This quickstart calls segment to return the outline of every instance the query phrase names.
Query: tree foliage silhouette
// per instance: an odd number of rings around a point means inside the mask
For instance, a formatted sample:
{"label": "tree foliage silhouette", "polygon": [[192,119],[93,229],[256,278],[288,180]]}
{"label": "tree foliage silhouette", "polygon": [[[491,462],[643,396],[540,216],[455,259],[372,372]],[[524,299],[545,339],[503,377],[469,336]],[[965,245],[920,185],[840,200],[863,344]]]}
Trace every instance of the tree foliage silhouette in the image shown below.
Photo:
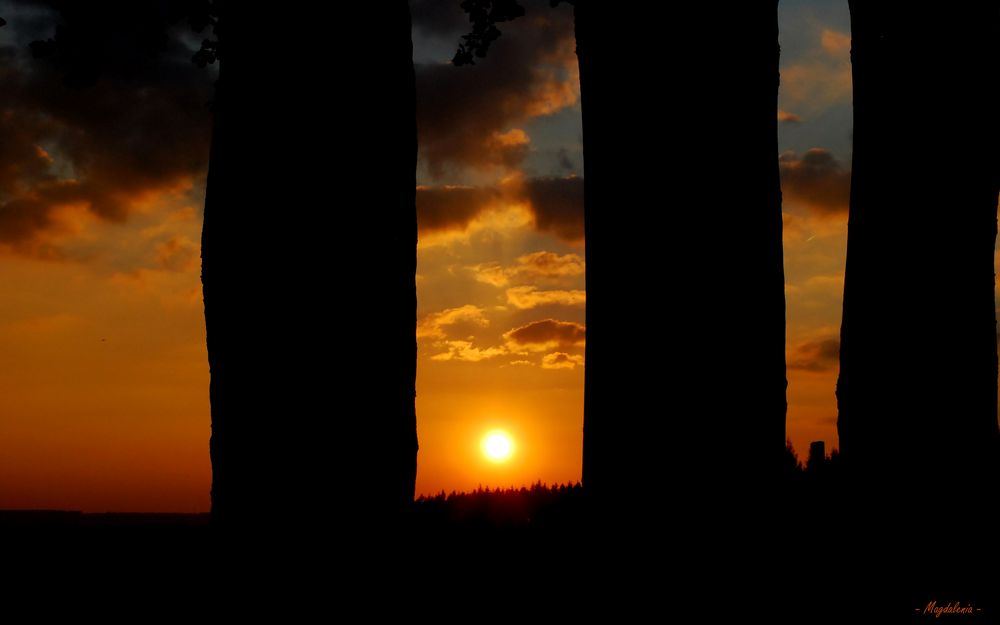
{"label": "tree foliage silhouette", "polygon": [[509,21],[525,15],[524,8],[515,0],[463,0],[460,7],[468,13],[472,26],[472,32],[462,37],[463,41],[460,45],[452,62],[458,66],[475,64],[475,58],[485,58],[491,44],[499,38],[501,33],[496,24]]}
{"label": "tree foliage silhouette", "polygon": [[53,0],[47,3],[57,14],[54,36],[29,44],[35,59],[46,59],[59,70],[67,84],[80,88],[93,86],[105,72],[113,71],[126,77],[141,75],[167,47],[169,26],[184,17],[183,1],[164,2],[111,0],[83,3],[60,0]]}

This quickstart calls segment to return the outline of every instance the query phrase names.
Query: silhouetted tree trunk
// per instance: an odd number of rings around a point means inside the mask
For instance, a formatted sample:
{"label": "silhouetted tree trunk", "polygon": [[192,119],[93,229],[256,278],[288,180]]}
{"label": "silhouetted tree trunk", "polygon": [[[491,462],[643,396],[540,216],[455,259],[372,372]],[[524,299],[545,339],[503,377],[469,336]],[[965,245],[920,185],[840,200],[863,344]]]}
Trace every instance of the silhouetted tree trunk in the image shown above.
{"label": "silhouetted tree trunk", "polygon": [[348,520],[358,526],[397,515],[413,501],[416,449],[414,390],[416,359],[415,94],[409,12],[405,0],[321,9],[296,18],[295,41],[261,39],[258,11],[232,1],[222,7],[219,82],[203,236],[203,278],[211,380],[214,519],[231,527],[286,522],[318,528]]}
{"label": "silhouetted tree trunk", "polygon": [[777,553],[775,495],[785,457],[785,411],[784,292],[781,202],[777,155],[777,99],[778,53],[776,3],[733,3],[721,8],[707,3],[649,3],[618,6],[580,0],[576,5],[577,44],[583,103],[587,277],[587,327],[584,438],[584,483],[595,522],[583,544],[602,570],[627,571],[637,553],[685,573],[673,591],[694,606],[712,605],[713,613],[736,616],[776,582],[747,567]]}
{"label": "silhouetted tree trunk", "polygon": [[[688,514],[704,503],[752,493],[777,481],[785,451],[784,287],[780,185],[777,162],[777,97],[778,53],[776,3],[755,3],[719,11],[712,7],[645,6],[626,11],[580,0],[574,8],[583,102],[587,267],[587,342],[584,459],[584,484],[597,501],[638,501],[663,488]],[[644,33],[644,24],[656,24],[656,33]]]}
{"label": "silhouetted tree trunk", "polygon": [[290,285],[308,266],[293,272],[292,244],[295,228],[296,184],[287,178],[288,153],[296,153],[296,143],[281,134],[290,124],[279,105],[285,87],[267,46],[256,40],[249,9],[235,2],[219,2],[219,80],[213,102],[214,122],[202,237],[202,276],[210,373],[212,486],[212,522],[230,528],[270,524],[290,513],[286,508],[296,501],[290,490],[302,480],[293,469],[295,438],[313,416],[299,412],[300,393],[312,391],[304,379],[296,385],[290,373],[298,359],[303,321],[294,316],[310,314],[295,293],[308,302],[309,292],[300,293]]}
{"label": "silhouetted tree trunk", "polygon": [[[776,486],[785,458],[785,334],[781,202],[777,155],[777,3],[724,8],[656,3],[621,8],[589,0],[573,0],[584,128],[587,277],[587,328],[583,478],[589,496],[599,509],[619,517],[625,502],[642,501],[646,493],[666,485],[690,500],[732,501],[735,495]],[[459,46],[454,62],[462,66],[485,54],[500,32],[497,26],[526,13],[518,1],[462,3],[474,26]],[[638,305],[653,294],[665,298],[666,310]],[[698,480],[678,479],[694,469]]]}
{"label": "silhouetted tree trunk", "polygon": [[889,565],[899,567],[902,582],[914,592],[938,592],[945,587],[962,587],[971,601],[980,581],[968,575],[997,557],[995,501],[998,451],[997,396],[998,377],[994,263],[1000,171],[1000,116],[1000,5],[995,2],[918,8],[899,2],[850,2],[855,117],[853,167],[838,390],[840,449],[851,480],[851,523],[840,530],[855,543],[859,556],[889,552]]}

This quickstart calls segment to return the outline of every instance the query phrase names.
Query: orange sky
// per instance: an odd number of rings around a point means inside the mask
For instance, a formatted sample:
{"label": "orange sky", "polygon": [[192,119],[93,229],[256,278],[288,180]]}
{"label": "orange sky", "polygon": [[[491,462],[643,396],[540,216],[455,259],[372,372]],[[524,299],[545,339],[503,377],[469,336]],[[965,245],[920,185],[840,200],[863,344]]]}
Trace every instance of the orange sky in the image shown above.
{"label": "orange sky", "polygon": [[[0,507],[157,511],[207,511],[209,504],[210,464],[208,454],[209,421],[208,378],[197,246],[200,234],[199,212],[174,200],[189,199],[183,191],[180,198],[165,194],[125,226],[81,218],[78,231],[65,235],[65,245],[86,238],[106,249],[86,261],[47,261],[7,254],[0,259],[0,298],[5,304],[0,315],[0,396],[4,397],[0,426]],[[136,268],[123,271],[114,266],[125,259]]]}
{"label": "orange sky", "polygon": [[[164,98],[136,99],[124,113],[107,112],[125,93],[120,83],[95,91],[94,102],[38,101],[26,59],[0,67],[0,80],[15,87],[0,93],[0,372],[0,508],[57,508],[93,511],[206,511],[210,503],[208,371],[199,275],[199,247],[207,147],[207,102],[211,77],[194,69],[172,114],[163,113]],[[418,205],[420,212],[417,409],[420,446],[417,493],[580,479],[585,327],[585,255],[580,207],[583,168],[578,84],[569,7],[551,10],[544,1],[507,29],[489,58],[474,67],[455,69],[446,63],[466,22],[431,2],[413,0],[421,125]],[[846,4],[817,0],[782,4],[781,168],[783,172],[788,319],[789,436],[801,454],[814,439],[835,447],[837,352],[846,237],[846,197],[850,158],[850,70]],[[497,427],[512,433],[518,449],[508,463],[488,463],[479,449],[482,435]],[[10,12],[0,44],[24,52],[17,12]],[[162,120],[175,120],[183,150],[158,133]],[[139,152],[115,130],[124,125],[146,139]]]}

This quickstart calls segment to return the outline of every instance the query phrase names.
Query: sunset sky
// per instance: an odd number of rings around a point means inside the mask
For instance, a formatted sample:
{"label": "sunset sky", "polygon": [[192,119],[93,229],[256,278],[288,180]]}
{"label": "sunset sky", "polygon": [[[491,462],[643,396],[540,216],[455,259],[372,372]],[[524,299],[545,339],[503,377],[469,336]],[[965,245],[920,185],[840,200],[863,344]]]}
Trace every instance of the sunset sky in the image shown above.
{"label": "sunset sky", "polygon": [[[151,68],[114,67],[95,88],[78,92],[59,85],[25,50],[30,41],[51,36],[52,20],[35,0],[0,0],[0,14],[11,23],[0,31],[0,301],[0,508],[59,508],[92,511],[208,511],[210,501],[208,372],[200,281],[199,245],[211,119],[207,109],[214,73],[189,63],[200,37],[181,31]],[[548,0],[527,2],[528,16],[508,25],[488,58],[471,68],[448,64],[468,24],[456,1],[412,0],[420,141],[417,200],[419,218],[417,415],[420,446],[417,493],[579,480],[582,438],[585,314],[582,128],[571,7],[548,8]],[[836,447],[835,385],[845,250],[851,140],[850,18],[844,0],[783,0],[779,8],[782,47],[779,140],[784,199],[790,437],[801,454],[814,439]],[[498,428],[515,441],[512,457],[492,463],[482,452],[482,438]],[[739,352],[739,315],[734,317],[732,359],[753,367],[753,355]],[[720,183],[724,183],[727,145],[718,145]],[[624,340],[655,341],[636,327]],[[645,306],[640,298],[622,305]]]}

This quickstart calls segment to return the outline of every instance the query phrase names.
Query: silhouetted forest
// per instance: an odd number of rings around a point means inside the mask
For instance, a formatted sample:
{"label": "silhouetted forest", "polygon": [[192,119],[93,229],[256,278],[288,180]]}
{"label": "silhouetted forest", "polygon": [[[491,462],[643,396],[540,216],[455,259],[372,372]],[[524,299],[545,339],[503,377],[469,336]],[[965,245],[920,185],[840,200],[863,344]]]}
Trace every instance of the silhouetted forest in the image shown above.
{"label": "silhouetted forest", "polygon": [[549,486],[538,482],[529,487],[494,489],[480,487],[470,493],[441,493],[432,497],[421,496],[416,499],[414,506],[414,519],[418,527],[450,526],[463,528],[467,530],[488,529],[495,531],[519,528],[557,528],[561,530],[584,514],[583,488],[580,483]]}

